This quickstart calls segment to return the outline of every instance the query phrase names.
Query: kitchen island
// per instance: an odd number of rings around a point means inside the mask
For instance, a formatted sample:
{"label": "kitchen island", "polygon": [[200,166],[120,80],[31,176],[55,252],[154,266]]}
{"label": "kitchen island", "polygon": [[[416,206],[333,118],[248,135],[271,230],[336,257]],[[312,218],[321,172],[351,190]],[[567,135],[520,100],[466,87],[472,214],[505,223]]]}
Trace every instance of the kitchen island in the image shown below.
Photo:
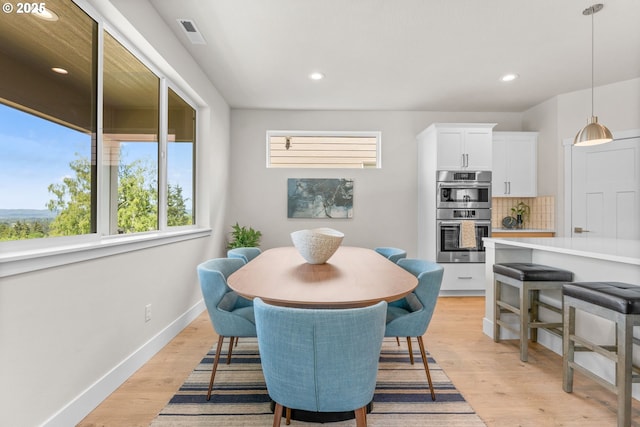
{"label": "kitchen island", "polygon": [[[573,271],[575,281],[616,281],[640,285],[640,240],[628,240],[597,238],[566,238],[562,237],[542,238],[503,238],[493,237],[483,239],[486,250],[485,279],[485,317],[483,321],[483,332],[493,338],[494,293],[493,288],[493,264],[508,262],[528,262],[547,265]],[[588,331],[587,337],[597,342],[614,343],[614,328],[612,323],[583,313],[578,313],[578,321],[581,329]],[[593,371],[610,380],[614,377],[613,363],[594,354],[577,354],[576,358]],[[562,354],[562,338],[540,329],[537,342],[558,354]],[[541,294],[540,299],[557,307],[562,306],[562,296],[560,291],[549,291]],[[517,306],[517,296],[515,289],[503,288],[503,298],[511,299]],[[550,311],[541,310],[540,316],[545,320],[559,320],[559,315]],[[504,339],[516,339],[515,334],[503,328],[500,335]],[[503,315],[505,319],[517,328],[517,319]],[[634,385],[634,397],[640,397],[640,385]],[[640,364],[640,351],[634,359],[635,364]]]}

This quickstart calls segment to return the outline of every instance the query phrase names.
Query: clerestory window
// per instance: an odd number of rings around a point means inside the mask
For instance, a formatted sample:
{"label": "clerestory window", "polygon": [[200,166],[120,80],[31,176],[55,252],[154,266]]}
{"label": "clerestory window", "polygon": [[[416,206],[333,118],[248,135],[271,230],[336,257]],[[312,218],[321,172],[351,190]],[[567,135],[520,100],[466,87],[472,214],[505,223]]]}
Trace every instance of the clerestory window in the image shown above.
{"label": "clerestory window", "polygon": [[291,131],[267,131],[267,167],[274,168],[381,168],[380,154],[381,132],[335,132]]}

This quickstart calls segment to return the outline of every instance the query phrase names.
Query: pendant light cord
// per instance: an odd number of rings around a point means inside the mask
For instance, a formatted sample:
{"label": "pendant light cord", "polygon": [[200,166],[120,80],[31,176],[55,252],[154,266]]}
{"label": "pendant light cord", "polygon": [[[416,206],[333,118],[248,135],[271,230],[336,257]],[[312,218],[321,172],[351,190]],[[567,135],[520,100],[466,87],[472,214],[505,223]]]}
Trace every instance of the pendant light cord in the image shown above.
{"label": "pendant light cord", "polygon": [[594,32],[594,24],[595,6],[594,9],[591,14],[592,24],[592,32],[592,50],[591,73],[591,87],[592,85],[591,104],[591,115],[593,118],[594,114],[594,39],[595,41]]}

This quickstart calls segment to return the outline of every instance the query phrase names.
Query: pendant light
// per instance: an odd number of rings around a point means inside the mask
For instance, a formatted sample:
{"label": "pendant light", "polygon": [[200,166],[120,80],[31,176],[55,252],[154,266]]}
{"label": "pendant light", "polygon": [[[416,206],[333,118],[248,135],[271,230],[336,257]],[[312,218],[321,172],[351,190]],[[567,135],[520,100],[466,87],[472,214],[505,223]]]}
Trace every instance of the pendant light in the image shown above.
{"label": "pendant light", "polygon": [[593,115],[594,97],[594,14],[598,12],[603,8],[603,4],[596,4],[582,11],[582,15],[591,16],[592,35],[591,46],[592,44],[591,67],[591,118],[588,124],[578,132],[574,140],[573,145],[578,146],[589,146],[602,144],[610,142],[613,138],[611,133],[608,128],[598,122],[598,117]]}

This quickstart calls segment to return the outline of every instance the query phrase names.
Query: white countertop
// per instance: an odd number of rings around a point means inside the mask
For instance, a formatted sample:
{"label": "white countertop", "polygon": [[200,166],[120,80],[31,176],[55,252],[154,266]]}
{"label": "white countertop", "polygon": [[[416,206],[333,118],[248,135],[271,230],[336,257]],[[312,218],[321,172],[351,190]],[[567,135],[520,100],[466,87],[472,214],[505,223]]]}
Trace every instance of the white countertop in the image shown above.
{"label": "white countertop", "polygon": [[575,238],[559,237],[537,238],[484,238],[485,246],[490,246],[495,247],[495,244],[512,246],[559,253],[574,255],[630,264],[640,265],[640,240],[626,240],[606,238]]}

